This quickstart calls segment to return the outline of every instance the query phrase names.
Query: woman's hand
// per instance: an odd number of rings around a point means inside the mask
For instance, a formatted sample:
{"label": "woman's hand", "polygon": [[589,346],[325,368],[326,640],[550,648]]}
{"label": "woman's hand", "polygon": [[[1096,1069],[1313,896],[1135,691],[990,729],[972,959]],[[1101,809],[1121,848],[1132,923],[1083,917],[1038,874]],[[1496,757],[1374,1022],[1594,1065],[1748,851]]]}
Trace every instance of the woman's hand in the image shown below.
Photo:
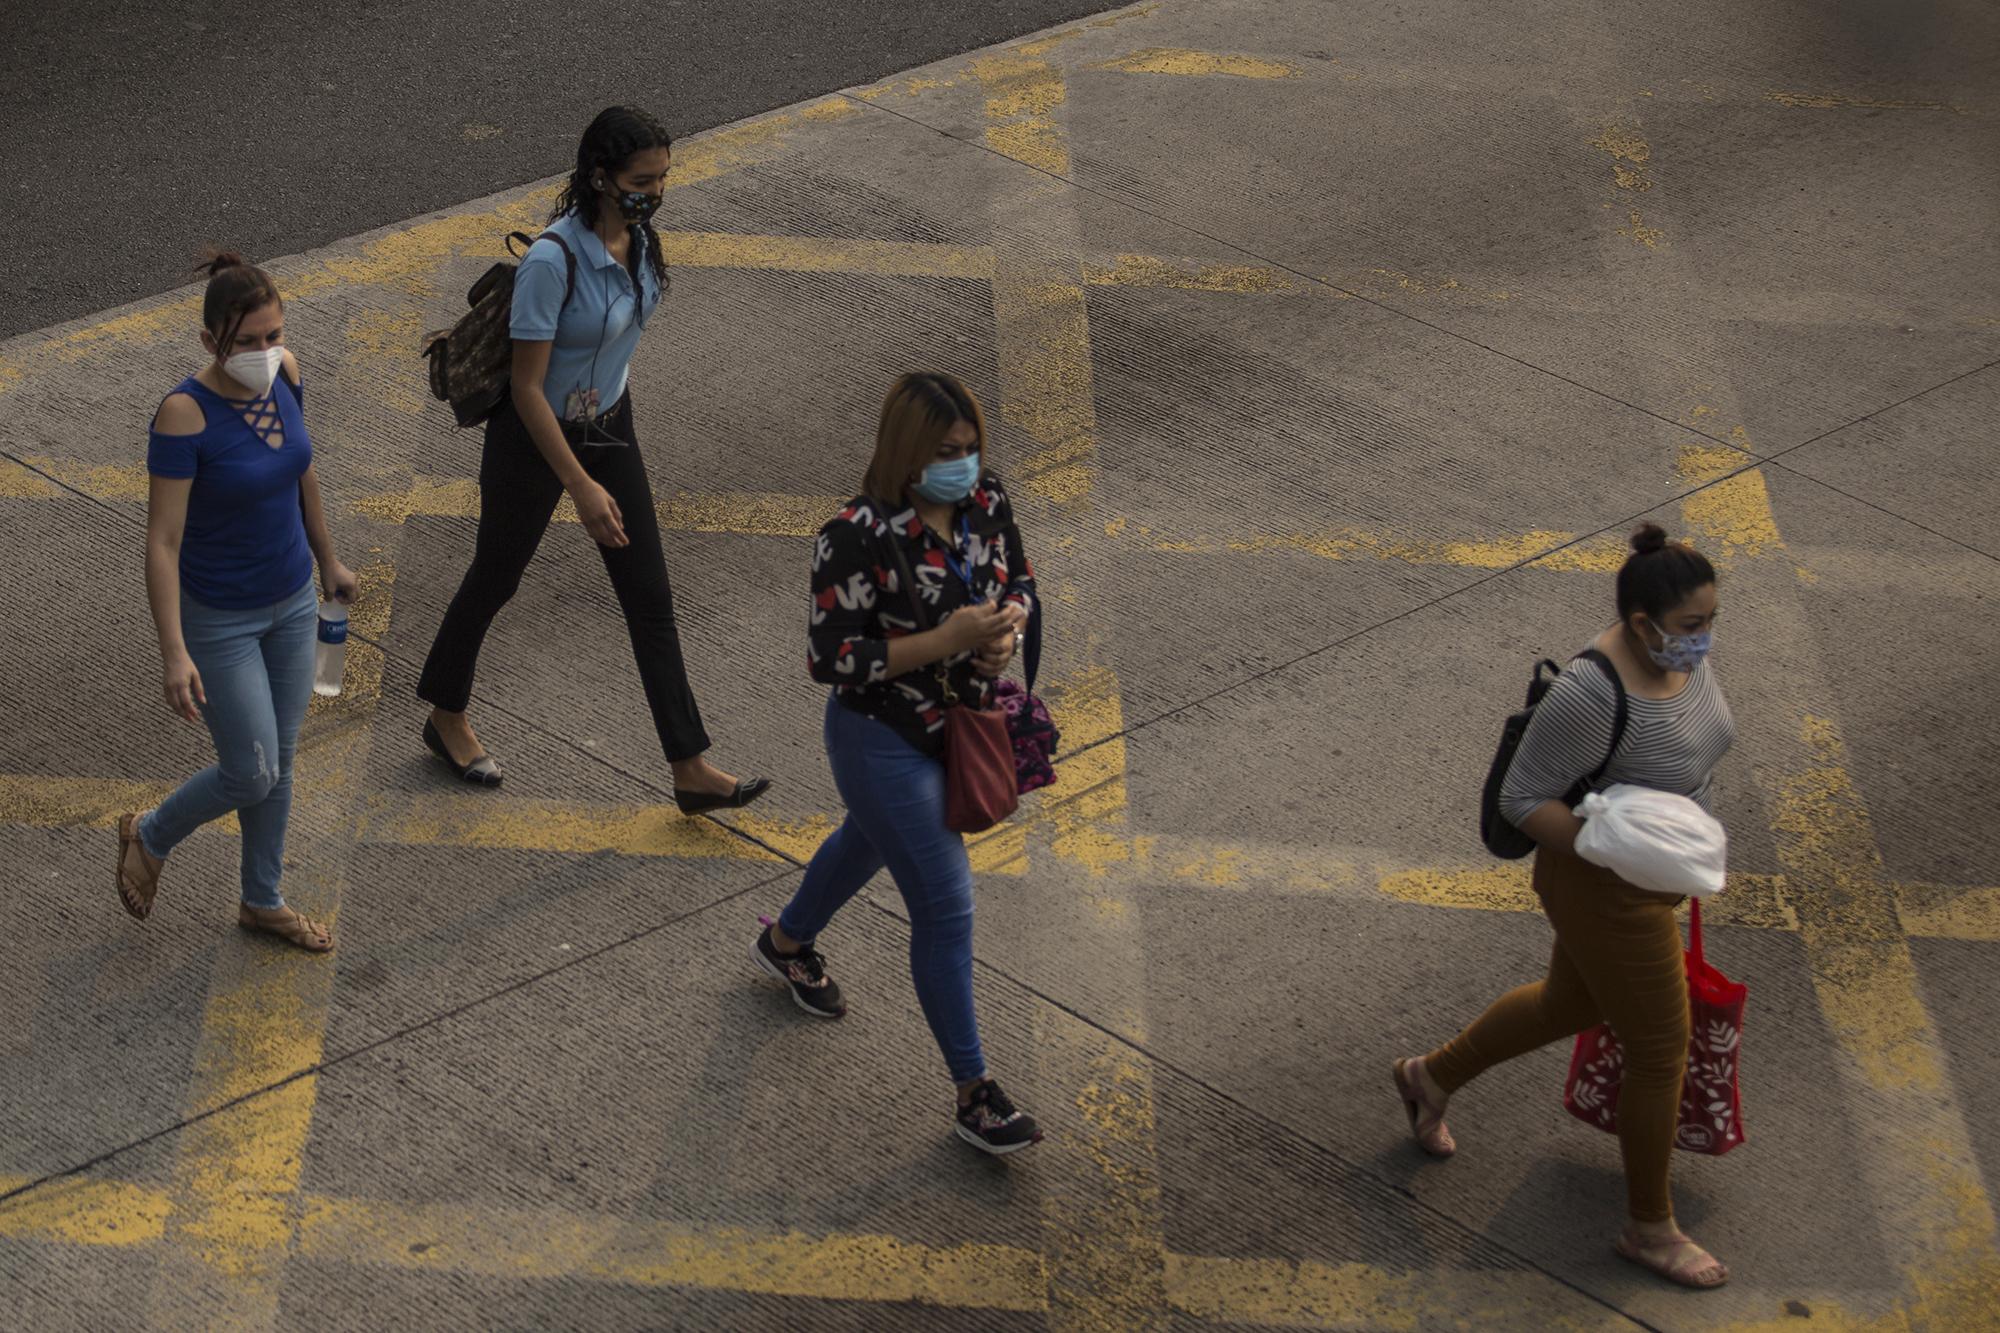
{"label": "woman's hand", "polygon": [[569,492],[579,518],[589,535],[601,545],[621,549],[629,544],[622,522],[622,512],[608,491],[594,480],[584,476]]}
{"label": "woman's hand", "polygon": [[198,670],[187,653],[183,650],[167,654],[164,659],[163,691],[166,702],[170,709],[188,721],[199,722],[201,718],[200,708],[206,704],[205,694]]}
{"label": "woman's hand", "polygon": [[358,580],[351,570],[337,559],[330,559],[321,565],[322,592],[327,599],[343,605],[351,605],[358,597]]}
{"label": "woman's hand", "polygon": [[1002,609],[995,603],[983,602],[958,608],[949,613],[938,627],[951,655],[968,652],[978,652],[1004,634],[1012,638],[1009,623]]}
{"label": "woman's hand", "polygon": [[974,666],[979,673],[990,678],[996,678],[1003,674],[1012,660],[1019,643],[1019,631],[1010,628],[980,647],[974,656]]}

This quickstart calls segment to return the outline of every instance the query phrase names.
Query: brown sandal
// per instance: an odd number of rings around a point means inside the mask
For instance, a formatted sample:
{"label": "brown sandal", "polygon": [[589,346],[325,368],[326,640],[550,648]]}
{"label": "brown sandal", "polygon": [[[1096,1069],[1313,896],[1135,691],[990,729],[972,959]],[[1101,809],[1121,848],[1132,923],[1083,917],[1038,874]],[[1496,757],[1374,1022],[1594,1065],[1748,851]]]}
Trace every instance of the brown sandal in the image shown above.
{"label": "brown sandal", "polygon": [[270,935],[309,953],[322,953],[331,951],[335,945],[329,928],[287,907],[276,910],[286,915],[267,914],[246,904],[239,904],[238,926],[246,930]]}
{"label": "brown sandal", "polygon": [[[120,817],[117,827],[119,844],[115,883],[120,902],[131,917],[145,921],[152,910],[164,864],[146,850],[139,834],[139,813],[128,813]],[[137,851],[137,868],[132,867],[132,854]]]}
{"label": "brown sandal", "polygon": [[1728,1269],[1710,1253],[1683,1233],[1676,1232],[1672,1237],[1653,1239],[1640,1237],[1627,1230],[1615,1242],[1614,1248],[1620,1256],[1679,1286],[1697,1290],[1709,1290],[1725,1285],[1729,1276]]}

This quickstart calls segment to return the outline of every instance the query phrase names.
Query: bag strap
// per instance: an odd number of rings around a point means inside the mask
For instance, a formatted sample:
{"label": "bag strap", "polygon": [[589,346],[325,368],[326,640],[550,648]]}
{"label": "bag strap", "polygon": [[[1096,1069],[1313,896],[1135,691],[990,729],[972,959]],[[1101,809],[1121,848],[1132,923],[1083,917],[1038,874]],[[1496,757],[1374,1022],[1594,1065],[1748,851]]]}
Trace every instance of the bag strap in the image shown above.
{"label": "bag strap", "polygon": [[1701,903],[1700,898],[1690,898],[1690,956],[1697,966],[1705,964],[1705,955]]}
{"label": "bag strap", "polygon": [[1616,701],[1613,735],[1604,760],[1585,780],[1587,786],[1594,786],[1609,768],[1623,739],[1629,720],[1629,706],[1627,693],[1616,667],[1604,653],[1594,647],[1580,651],[1575,657],[1592,661],[1608,676],[1614,688]]}
{"label": "bag strap", "polygon": [[875,540],[886,541],[898,570],[901,582],[910,603],[917,625],[924,630],[932,628],[930,618],[917,595],[915,581],[909,564],[894,531],[888,506],[874,496],[868,496],[869,502],[881,515],[885,536]]}
{"label": "bag strap", "polygon": [[[1022,659],[1026,693],[1033,694],[1038,676],[1042,647],[1042,597],[1038,594],[1033,597],[1022,647]],[[1002,533],[1008,538],[1011,557],[1021,562],[1024,566],[1028,563],[1017,523],[1010,519]]]}
{"label": "bag strap", "polygon": [[523,254],[537,239],[548,239],[557,245],[564,254],[566,270],[566,282],[564,296],[558,312],[565,308],[574,290],[576,277],[576,260],[572,251],[562,236],[551,230],[545,230],[537,237],[532,237],[522,231],[510,232],[505,239],[510,254],[515,253],[513,246],[517,240],[523,243]]}

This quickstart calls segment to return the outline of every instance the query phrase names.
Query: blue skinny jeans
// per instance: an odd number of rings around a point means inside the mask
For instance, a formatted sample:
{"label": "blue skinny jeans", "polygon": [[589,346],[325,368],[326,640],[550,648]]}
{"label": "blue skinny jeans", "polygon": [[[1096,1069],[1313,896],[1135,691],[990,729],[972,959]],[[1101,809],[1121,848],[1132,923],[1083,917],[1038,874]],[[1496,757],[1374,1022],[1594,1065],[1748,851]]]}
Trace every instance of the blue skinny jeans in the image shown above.
{"label": "blue skinny jeans", "polygon": [[163,860],[199,827],[235,810],[242,830],[241,900],[266,911],[284,906],[280,889],[298,733],[311,699],[316,647],[317,597],[311,582],[279,604],[246,610],[212,608],[181,593],[182,634],[208,700],[202,709],[219,761],[190,778],[140,822],[139,835],[148,853]]}
{"label": "blue skinny jeans", "polygon": [[976,1021],[972,988],[973,885],[964,839],[944,827],[945,779],[943,763],[917,750],[887,725],[862,715],[829,697],[823,734],[835,783],[848,811],[842,825],[822,844],[778,924],[793,941],[812,942],[833,917],[886,863],[903,899],[911,924],[910,965],[918,1000],[954,1082],[965,1083],[985,1077],[986,1069]]}

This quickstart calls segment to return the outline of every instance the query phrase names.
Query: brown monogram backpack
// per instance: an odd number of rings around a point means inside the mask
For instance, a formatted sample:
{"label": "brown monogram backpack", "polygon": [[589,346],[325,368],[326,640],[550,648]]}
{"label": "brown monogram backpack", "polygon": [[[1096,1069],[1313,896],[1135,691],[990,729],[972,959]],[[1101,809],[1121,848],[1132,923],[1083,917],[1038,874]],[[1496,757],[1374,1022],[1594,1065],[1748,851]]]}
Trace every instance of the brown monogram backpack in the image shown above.
{"label": "brown monogram backpack", "polygon": [[[467,292],[469,310],[451,329],[429,332],[421,343],[421,354],[429,360],[429,380],[432,396],[451,405],[459,427],[481,424],[497,410],[509,393],[512,351],[510,328],[511,305],[518,263],[503,260],[493,264]],[[560,236],[545,231],[543,235],[562,248],[566,264],[565,306],[575,286],[576,263],[573,254]],[[521,242],[524,249],[537,239],[515,231],[505,238],[509,254],[516,254],[515,242]]]}

